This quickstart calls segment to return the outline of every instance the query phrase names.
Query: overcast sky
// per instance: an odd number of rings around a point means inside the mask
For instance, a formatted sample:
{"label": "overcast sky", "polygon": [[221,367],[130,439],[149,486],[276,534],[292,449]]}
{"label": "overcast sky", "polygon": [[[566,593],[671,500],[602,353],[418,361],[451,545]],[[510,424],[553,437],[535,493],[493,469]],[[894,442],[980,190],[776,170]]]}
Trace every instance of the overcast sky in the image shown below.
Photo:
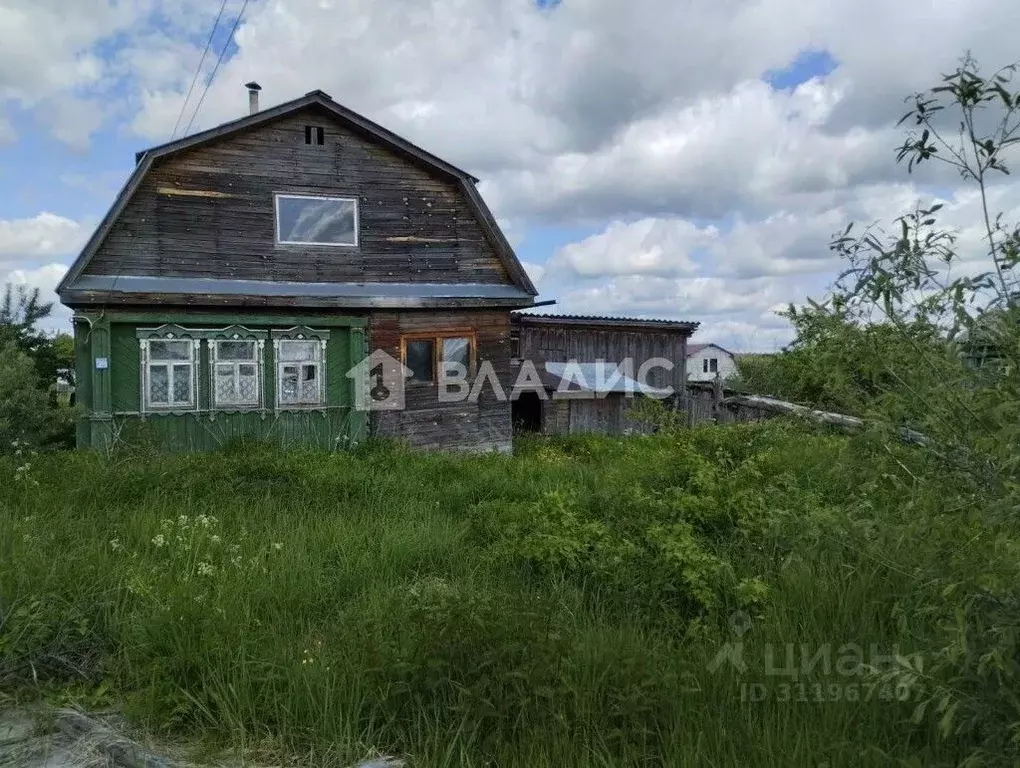
{"label": "overcast sky", "polygon": [[[968,48],[990,69],[1019,57],[1020,2],[1013,0],[303,0],[250,0],[231,39],[244,0],[229,0],[182,122],[193,132],[247,113],[245,81],[258,80],[266,107],[317,89],[481,178],[480,188],[545,298],[558,299],[557,311],[690,319],[703,323],[696,338],[741,350],[774,350],[790,339],[776,308],[821,294],[839,269],[826,248],[831,234],[849,222],[887,221],[933,195],[946,201],[946,220],[968,233],[976,221],[976,199],[950,172],[913,178],[893,161],[904,97],[937,81]],[[135,151],[170,138],[217,11],[217,0],[0,0],[0,279],[41,286],[48,295],[131,171]],[[1004,182],[991,191],[996,207],[1020,219],[1020,192]],[[225,56],[196,117],[191,117],[221,50]]]}

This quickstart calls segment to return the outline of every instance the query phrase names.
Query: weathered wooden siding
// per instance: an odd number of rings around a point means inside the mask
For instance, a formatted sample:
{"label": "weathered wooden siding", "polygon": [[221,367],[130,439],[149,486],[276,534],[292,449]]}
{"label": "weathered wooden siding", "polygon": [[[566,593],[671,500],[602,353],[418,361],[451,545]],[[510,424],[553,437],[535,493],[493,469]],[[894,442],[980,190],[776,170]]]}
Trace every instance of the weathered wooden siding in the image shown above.
{"label": "weathered wooden siding", "polygon": [[685,334],[676,333],[563,326],[541,326],[525,325],[520,327],[519,354],[524,359],[560,362],[572,360],[580,362],[595,362],[599,360],[618,363],[628,358],[633,359],[635,375],[643,363],[654,358],[665,358],[674,364],[673,371],[657,368],[650,370],[646,384],[658,387],[672,386],[677,391],[682,391],[685,378]]}
{"label": "weathered wooden siding", "polygon": [[[229,137],[213,144],[190,149],[155,163],[84,273],[88,274],[164,276],[320,282],[446,282],[507,283],[507,273],[456,183],[344,127],[313,108]],[[276,245],[273,192],[356,197],[359,205],[359,246],[351,247]],[[326,145],[304,144],[305,125],[325,126]]]}
{"label": "weathered wooden siding", "polygon": [[[501,400],[488,384],[483,387],[476,402],[440,402],[437,385],[408,382],[405,391],[405,408],[401,411],[381,411],[373,414],[373,432],[378,436],[406,439],[412,446],[421,448],[508,452],[512,449],[511,406],[509,400]],[[490,364],[503,390],[510,395],[515,376],[510,365],[509,342],[509,312],[495,310],[456,312],[413,312],[373,313],[369,320],[370,346],[400,359],[400,337],[405,334],[472,332],[476,340],[476,361],[479,367],[486,362]]]}
{"label": "weathered wooden siding", "polygon": [[543,433],[553,435],[599,434],[622,435],[649,432],[651,427],[647,424],[633,420],[628,416],[635,399],[626,397],[624,393],[611,393],[601,398],[590,399],[568,398],[553,398],[543,403]]}
{"label": "weathered wooden siding", "polygon": [[[272,345],[267,343],[262,368],[263,408],[238,412],[211,409],[209,356],[206,344],[200,345],[197,410],[183,413],[141,414],[140,348],[136,332],[139,327],[152,328],[171,321],[196,330],[238,324],[254,330],[287,329],[295,325],[293,316],[274,321],[272,317],[230,314],[211,322],[209,316],[199,315],[190,323],[185,315],[168,319],[155,313],[147,320],[85,322],[76,322],[76,347],[79,380],[88,382],[77,390],[79,401],[88,410],[78,429],[78,447],[108,448],[113,443],[143,441],[171,451],[209,450],[238,437],[265,439],[284,444],[303,444],[329,449],[343,448],[367,436],[367,415],[354,409],[353,381],[345,375],[352,365],[364,355],[363,333],[353,331],[345,324],[331,325],[326,351],[326,408],[304,411],[275,411],[275,364]],[[309,323],[321,328],[324,322],[351,322],[350,318],[308,318]],[[94,359],[107,356],[108,368],[97,371]],[[104,353],[96,341],[107,339]]]}

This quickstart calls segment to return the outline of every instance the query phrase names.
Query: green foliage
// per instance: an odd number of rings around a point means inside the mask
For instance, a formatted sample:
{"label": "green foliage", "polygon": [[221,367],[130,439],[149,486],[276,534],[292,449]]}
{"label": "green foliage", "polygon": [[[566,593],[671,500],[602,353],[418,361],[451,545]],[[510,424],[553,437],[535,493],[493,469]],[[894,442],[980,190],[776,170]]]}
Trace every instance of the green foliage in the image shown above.
{"label": "green foliage", "polygon": [[72,409],[64,407],[54,407],[48,394],[40,387],[36,369],[30,357],[9,342],[0,347],[0,454],[18,452],[26,448],[49,448],[64,442],[72,426],[75,413]]}
{"label": "green foliage", "polygon": [[[818,434],[795,425],[767,424],[692,429],[624,439],[590,437],[522,440],[514,457],[425,455],[373,443],[349,455],[288,451],[247,443],[211,455],[104,457],[86,453],[41,455],[24,479],[0,490],[0,686],[120,704],[140,726],[271,753],[279,761],[345,765],[376,751],[406,754],[413,765],[813,765],[826,753],[834,765],[876,764],[875,749],[897,759],[950,764],[965,752],[954,740],[934,748],[928,721],[905,725],[917,702],[816,704],[740,701],[740,683],[763,673],[766,646],[849,642],[917,650],[937,647],[949,601],[925,591],[933,568],[950,551],[977,557],[945,513],[960,501],[949,484],[904,508],[904,491],[929,464],[919,452]],[[742,637],[747,673],[710,666],[730,635],[733,612],[749,615],[753,629]],[[925,614],[907,630],[895,621],[920,593],[946,610]],[[816,676],[807,682],[858,684],[863,680]]]}
{"label": "green foliage", "polygon": [[[928,725],[939,739],[964,746],[965,765],[1016,765],[1020,760],[1020,709],[1015,694],[1020,658],[1020,597],[1017,567],[1020,412],[1020,325],[1016,321],[1019,228],[989,208],[991,183],[1007,173],[1020,145],[1020,92],[1013,91],[1014,64],[985,77],[969,56],[937,86],[910,99],[911,108],[901,121],[911,126],[897,156],[910,170],[927,161],[946,163],[976,187],[981,205],[981,218],[973,224],[983,234],[985,253],[958,253],[956,233],[939,226],[940,204],[921,204],[897,218],[888,233],[877,224],[856,233],[852,224],[834,238],[830,247],[847,265],[824,302],[810,302],[807,310],[789,310],[798,334],[793,346],[766,364],[744,370],[745,386],[773,386],[782,395],[866,416],[873,426],[864,439],[874,444],[893,428],[909,425],[926,435],[926,467],[903,467],[911,481],[902,488],[902,509],[874,521],[929,543],[911,557],[903,573],[917,588],[900,602],[901,622],[919,621],[933,628],[925,664],[902,664],[885,674],[892,680],[924,681],[925,691],[911,715],[914,722]],[[880,483],[875,484],[866,503],[876,510]],[[924,510],[924,515],[911,519],[909,510]],[[964,256],[967,269],[954,269]],[[951,503],[931,498],[942,493]]]}
{"label": "green foliage", "polygon": [[58,374],[65,369],[73,369],[73,341],[69,350],[66,339],[71,338],[66,334],[62,334],[65,340],[57,341],[60,337],[50,337],[38,328],[39,324],[52,314],[53,302],[41,302],[39,288],[29,289],[24,285],[14,286],[7,283],[0,305],[0,346],[12,344],[32,359],[36,367],[37,374],[45,389],[56,382]]}

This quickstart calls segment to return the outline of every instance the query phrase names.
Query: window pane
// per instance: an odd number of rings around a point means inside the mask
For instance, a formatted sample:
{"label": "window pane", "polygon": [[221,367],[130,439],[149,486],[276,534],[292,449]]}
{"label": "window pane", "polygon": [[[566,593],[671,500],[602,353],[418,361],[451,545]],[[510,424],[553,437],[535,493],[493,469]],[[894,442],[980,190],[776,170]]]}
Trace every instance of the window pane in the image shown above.
{"label": "window pane", "polygon": [[215,398],[217,403],[229,403],[234,402],[236,389],[235,384],[234,367],[230,364],[224,365],[217,365],[215,381]]}
{"label": "window pane", "polygon": [[304,341],[282,340],[279,345],[279,360],[288,362],[295,361],[301,362],[306,361],[314,361],[320,359],[318,354],[320,347],[319,341]]}
{"label": "window pane", "polygon": [[242,364],[239,368],[238,393],[240,402],[248,404],[257,404],[259,399],[258,394],[258,383],[256,373],[256,369],[254,365]]}
{"label": "window pane", "polygon": [[167,365],[154,365],[149,367],[149,402],[155,404],[167,404],[169,395],[169,374]]}
{"label": "window pane", "polygon": [[[449,371],[449,375],[455,375],[458,371],[462,372],[468,370],[470,363],[470,339],[466,338],[447,338],[443,340],[443,368],[444,372]],[[457,364],[464,368],[456,368]]]}
{"label": "window pane", "polygon": [[279,196],[277,200],[278,237],[280,242],[311,243],[352,245],[356,244],[355,221],[356,202],[352,200]]}
{"label": "window pane", "polygon": [[191,365],[173,365],[173,401],[177,403],[191,403]]}
{"label": "window pane", "polygon": [[412,372],[412,380],[429,382],[433,381],[434,363],[434,340],[429,339],[425,340],[409,340],[406,344],[406,365]]}
{"label": "window pane", "polygon": [[319,385],[316,365],[303,365],[301,369],[300,400],[304,403],[319,403]]}
{"label": "window pane", "polygon": [[718,361],[715,357],[709,360],[709,368],[710,372],[718,372]]}
{"label": "window pane", "polygon": [[297,403],[299,387],[299,381],[298,366],[290,365],[286,365],[282,367],[282,372],[280,378],[280,402],[287,403]]}
{"label": "window pane", "polygon": [[255,360],[255,341],[216,341],[217,359],[222,361],[229,360]]}
{"label": "window pane", "polygon": [[149,360],[191,360],[192,354],[192,342],[189,340],[149,340]]}

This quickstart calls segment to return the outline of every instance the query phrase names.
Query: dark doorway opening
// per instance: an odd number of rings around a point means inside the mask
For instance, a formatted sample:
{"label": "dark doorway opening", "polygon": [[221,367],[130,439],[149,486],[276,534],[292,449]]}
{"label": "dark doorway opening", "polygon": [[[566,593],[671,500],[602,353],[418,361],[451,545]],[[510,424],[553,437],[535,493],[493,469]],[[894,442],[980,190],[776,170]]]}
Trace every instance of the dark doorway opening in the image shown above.
{"label": "dark doorway opening", "polygon": [[542,401],[536,392],[521,392],[518,398],[512,401],[512,417],[514,433],[536,433],[542,430]]}

